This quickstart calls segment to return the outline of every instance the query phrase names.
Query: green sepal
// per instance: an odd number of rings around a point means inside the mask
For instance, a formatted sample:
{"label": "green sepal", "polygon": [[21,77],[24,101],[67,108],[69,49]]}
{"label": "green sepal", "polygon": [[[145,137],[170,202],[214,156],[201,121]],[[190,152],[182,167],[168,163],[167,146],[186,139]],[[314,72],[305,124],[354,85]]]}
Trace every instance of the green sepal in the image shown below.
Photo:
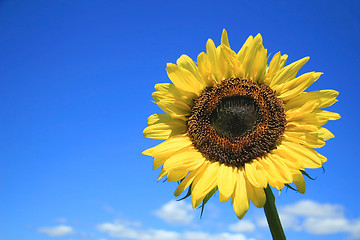
{"label": "green sepal", "polygon": [[201,209],[201,213],[200,218],[202,218],[203,213],[205,204],[207,203],[209,199],[213,196],[218,189],[218,187],[216,187],[208,193],[205,197],[202,202]]}
{"label": "green sepal", "polygon": [[188,188],[188,191],[186,195],[187,196],[184,196],[183,198],[176,200],[179,201],[180,201],[185,199],[191,195],[191,190],[192,182]]}
{"label": "green sepal", "polygon": [[285,184],[286,187],[290,188],[290,189],[295,191],[298,192],[298,190],[290,185],[291,184]]}
{"label": "green sepal", "polygon": [[307,173],[303,170],[300,170],[302,174],[306,176],[307,177],[312,180],[316,180],[316,178],[313,178]]}

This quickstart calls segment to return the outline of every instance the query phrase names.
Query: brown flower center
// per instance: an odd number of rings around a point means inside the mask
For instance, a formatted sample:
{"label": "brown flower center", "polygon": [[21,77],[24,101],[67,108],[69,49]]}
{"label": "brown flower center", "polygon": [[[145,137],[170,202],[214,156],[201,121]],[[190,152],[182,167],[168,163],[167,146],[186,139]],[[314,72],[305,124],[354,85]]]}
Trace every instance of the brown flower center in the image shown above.
{"label": "brown flower center", "polygon": [[276,147],[280,142],[285,129],[286,122],[284,106],[282,101],[278,99],[272,90],[267,86],[256,83],[250,80],[234,78],[225,80],[209,88],[205,89],[194,103],[191,114],[187,123],[187,133],[196,149],[202,153],[208,160],[215,161],[230,166],[242,167],[246,163],[251,162],[255,159],[265,155]]}

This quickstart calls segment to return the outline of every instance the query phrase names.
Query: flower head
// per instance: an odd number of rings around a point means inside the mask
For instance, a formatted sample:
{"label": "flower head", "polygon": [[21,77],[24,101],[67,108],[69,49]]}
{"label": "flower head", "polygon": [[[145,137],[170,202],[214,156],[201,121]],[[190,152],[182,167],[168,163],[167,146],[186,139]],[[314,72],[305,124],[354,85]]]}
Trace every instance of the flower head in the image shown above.
{"label": "flower head", "polygon": [[206,201],[218,189],[220,202],[228,201],[231,197],[235,213],[241,219],[248,210],[250,200],[258,207],[263,207],[266,200],[264,189],[268,184],[280,190],[286,185],[293,182],[301,193],[305,193],[305,184],[302,173],[306,168],[319,168],[327,159],[313,149],[323,147],[326,140],[334,137],[330,131],[322,127],[327,121],[340,118],[339,114],[320,109],[330,106],[336,102],[338,92],[333,90],[324,90],[309,92],[303,92],[322,75],[318,72],[310,72],[297,76],[298,71],[310,58],[306,57],[286,66],[287,55],[275,54],[267,66],[267,52],[262,43],[262,38],[260,34],[255,37],[250,36],[237,54],[230,47],[226,31],[224,29],[220,46],[216,47],[210,38],[206,45],[206,51],[199,54],[196,63],[186,55],[182,55],[175,64],[167,64],[167,72],[172,84],[168,83],[156,84],[153,96],[155,103],[165,112],[151,115],[148,120],[148,126],[143,133],[146,138],[167,139],[158,145],[142,153],[154,157],[154,169],[163,166],[159,178],[166,177],[169,182],[181,181],[174,194],[178,196],[188,187],[191,194],[193,208],[197,207],[202,201]]}

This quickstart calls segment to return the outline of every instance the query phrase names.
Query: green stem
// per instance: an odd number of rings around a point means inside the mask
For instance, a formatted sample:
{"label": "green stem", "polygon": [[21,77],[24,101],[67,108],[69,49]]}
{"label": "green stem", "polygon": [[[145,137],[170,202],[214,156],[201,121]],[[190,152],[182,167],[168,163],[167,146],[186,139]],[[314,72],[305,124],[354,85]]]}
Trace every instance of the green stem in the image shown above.
{"label": "green stem", "polygon": [[274,240],[286,240],[286,239],[277,210],[275,204],[275,198],[269,185],[268,185],[266,189],[265,190],[266,198],[266,202],[264,206],[264,209],[267,220],[273,239]]}

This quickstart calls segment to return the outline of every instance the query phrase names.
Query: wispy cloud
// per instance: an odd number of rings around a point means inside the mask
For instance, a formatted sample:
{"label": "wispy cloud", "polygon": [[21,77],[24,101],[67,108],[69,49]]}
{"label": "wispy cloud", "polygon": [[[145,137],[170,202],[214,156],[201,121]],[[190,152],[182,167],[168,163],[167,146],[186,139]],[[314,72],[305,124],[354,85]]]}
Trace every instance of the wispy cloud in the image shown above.
{"label": "wispy cloud", "polygon": [[38,232],[43,233],[49,236],[54,237],[60,237],[70,235],[75,233],[74,229],[70,226],[64,225],[58,225],[60,226],[50,227],[41,227],[37,229]]}
{"label": "wispy cloud", "polygon": [[108,235],[112,237],[129,239],[144,240],[152,239],[156,240],[177,239],[179,237],[178,233],[169,231],[162,230],[158,230],[150,229],[146,230],[129,226],[126,224],[115,221],[116,222],[109,222],[100,224],[96,227],[98,231],[107,233]]}
{"label": "wispy cloud", "polygon": [[241,234],[233,234],[225,232],[223,233],[215,234],[211,234],[204,232],[186,232],[181,235],[180,239],[191,240],[250,240],[245,235]]}
{"label": "wispy cloud", "polygon": [[291,205],[288,205],[281,208],[281,212],[298,216],[309,217],[317,217],[321,218],[332,217],[343,217],[345,208],[343,206],[335,204],[321,204],[314,201],[308,200],[303,200]]}
{"label": "wispy cloud", "polygon": [[255,231],[256,226],[255,225],[252,221],[248,220],[242,220],[234,224],[231,224],[229,227],[229,228],[231,231],[236,232],[251,233]]}
{"label": "wispy cloud", "polygon": [[193,232],[189,231],[180,233],[180,232],[171,231],[159,229],[143,229],[145,228],[131,226],[116,221],[114,222],[109,222],[100,224],[96,227],[98,231],[107,233],[109,236],[123,239],[144,240],[200,240],[250,240],[244,235],[239,233],[235,234],[224,232],[225,233],[212,234],[204,232]]}
{"label": "wispy cloud", "polygon": [[160,218],[168,223],[175,224],[190,224],[192,221],[194,217],[194,213],[191,204],[189,204],[184,201],[178,201],[172,200],[161,207],[161,209],[155,211],[154,214]]}
{"label": "wispy cloud", "polygon": [[[281,207],[279,207],[279,214],[284,228],[289,230],[300,231],[304,231],[311,234],[320,235],[325,235],[341,233],[349,234],[353,239],[360,239],[360,219],[349,220],[345,216],[345,207],[337,204],[323,204],[309,200],[299,201],[299,202]],[[265,217],[258,220],[258,225],[264,227],[268,227]]]}

